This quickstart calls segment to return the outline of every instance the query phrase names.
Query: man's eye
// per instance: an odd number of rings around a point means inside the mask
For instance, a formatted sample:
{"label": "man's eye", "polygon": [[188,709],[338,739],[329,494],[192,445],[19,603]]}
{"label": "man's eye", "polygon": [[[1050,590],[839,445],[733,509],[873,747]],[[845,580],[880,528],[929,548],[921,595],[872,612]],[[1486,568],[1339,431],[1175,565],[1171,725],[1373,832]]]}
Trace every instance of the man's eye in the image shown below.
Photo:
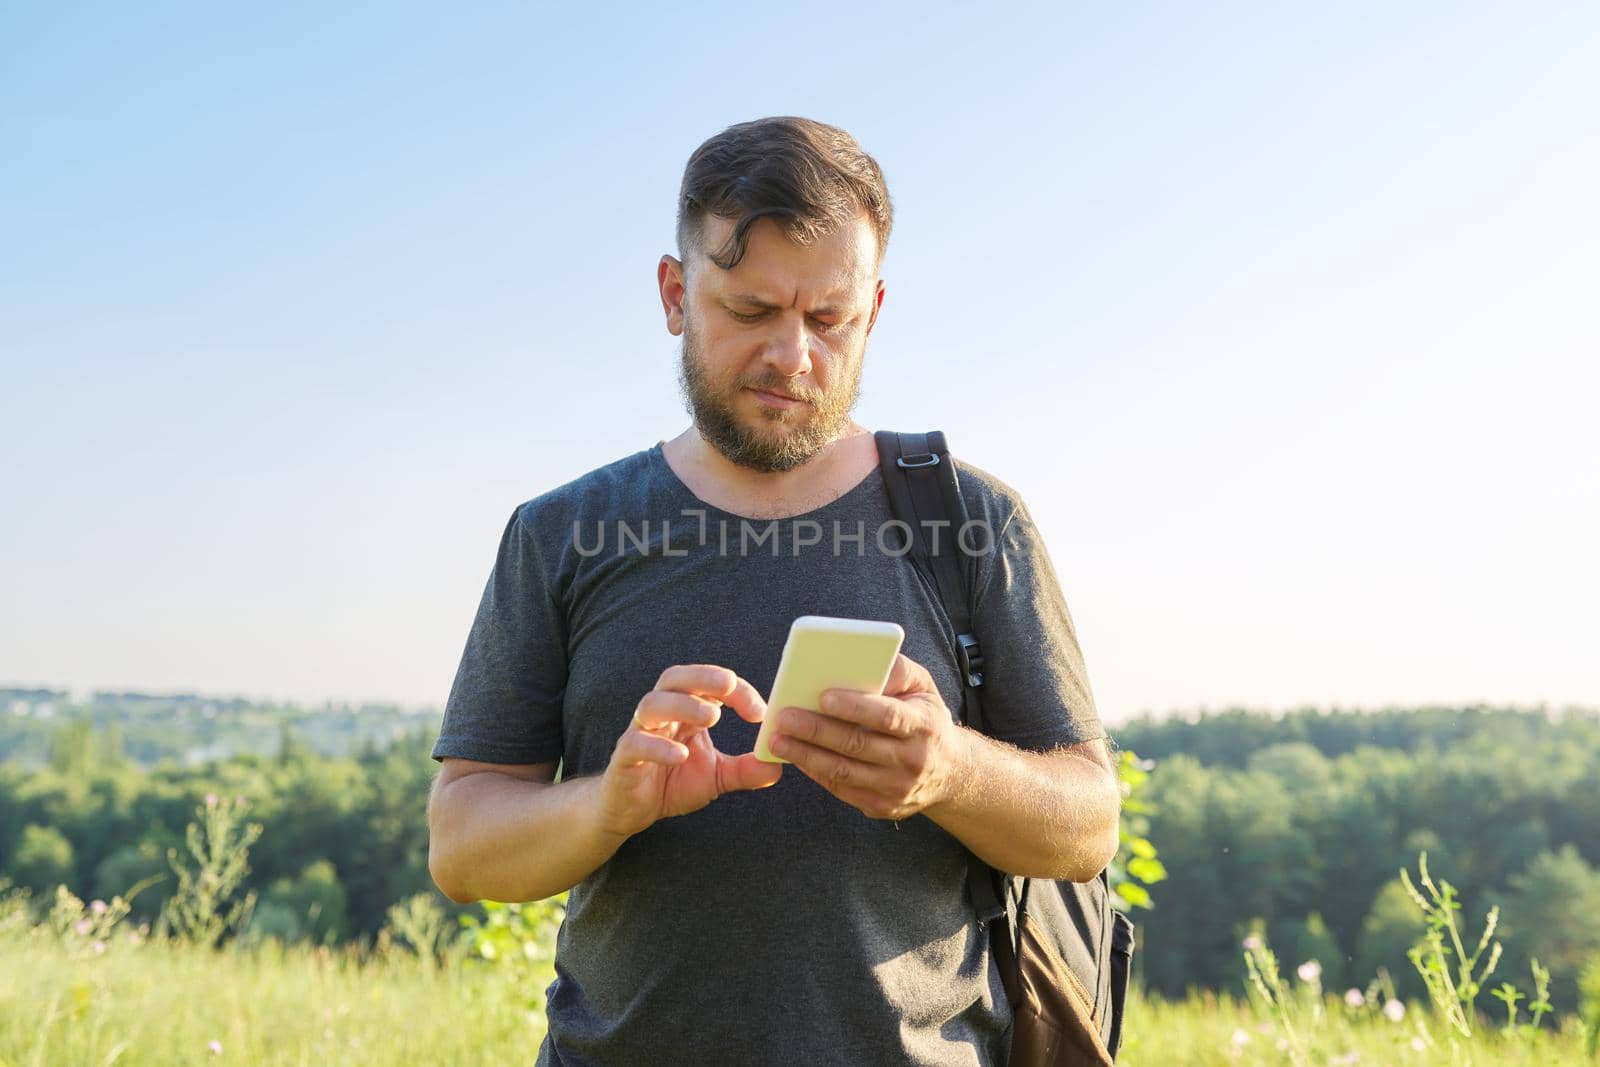
{"label": "man's eye", "polygon": [[729,313],[736,321],[745,322],[752,322],[762,317],[762,313],[746,314],[729,309]]}
{"label": "man's eye", "polygon": [[843,329],[847,325],[843,322],[833,323],[824,322],[820,320],[813,320],[819,329],[823,332],[836,332]]}

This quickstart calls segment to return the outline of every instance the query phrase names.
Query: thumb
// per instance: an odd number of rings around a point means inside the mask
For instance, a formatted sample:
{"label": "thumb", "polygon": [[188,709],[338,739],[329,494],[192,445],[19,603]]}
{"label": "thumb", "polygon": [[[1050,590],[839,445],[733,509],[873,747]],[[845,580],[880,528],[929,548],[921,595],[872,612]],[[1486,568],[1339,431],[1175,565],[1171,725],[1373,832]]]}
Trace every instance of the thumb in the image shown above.
{"label": "thumb", "polygon": [[750,790],[764,788],[775,784],[782,775],[782,765],[762,761],[752,752],[734,758],[719,752],[717,772],[718,794],[739,790]]}
{"label": "thumb", "polygon": [[883,689],[884,695],[902,697],[918,693],[931,693],[937,695],[938,691],[927,669],[917,662],[910,659],[902,653],[897,654]]}

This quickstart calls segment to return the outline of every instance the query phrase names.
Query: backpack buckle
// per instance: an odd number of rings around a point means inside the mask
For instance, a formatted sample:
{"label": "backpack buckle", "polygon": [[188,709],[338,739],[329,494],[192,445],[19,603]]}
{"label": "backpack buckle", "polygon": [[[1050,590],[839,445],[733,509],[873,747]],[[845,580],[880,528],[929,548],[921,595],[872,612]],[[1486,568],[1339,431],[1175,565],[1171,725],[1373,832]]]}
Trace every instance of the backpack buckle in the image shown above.
{"label": "backpack buckle", "polygon": [[917,469],[934,467],[938,465],[940,461],[938,454],[932,453],[923,453],[914,456],[909,460],[906,456],[897,457],[896,462],[897,466],[903,469]]}
{"label": "backpack buckle", "polygon": [[981,687],[984,683],[983,669],[984,661],[979,642],[975,635],[967,633],[957,635],[959,660],[962,674],[966,684],[973,687]]}

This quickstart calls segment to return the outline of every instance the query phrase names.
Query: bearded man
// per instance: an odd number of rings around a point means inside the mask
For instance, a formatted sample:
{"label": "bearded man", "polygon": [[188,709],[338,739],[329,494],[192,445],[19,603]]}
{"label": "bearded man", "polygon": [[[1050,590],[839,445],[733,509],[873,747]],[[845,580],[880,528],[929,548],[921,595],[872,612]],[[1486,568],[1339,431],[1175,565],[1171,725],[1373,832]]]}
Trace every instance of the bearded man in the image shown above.
{"label": "bearded man", "polygon": [[[971,464],[958,465],[968,513],[991,531],[987,550],[970,558],[986,666],[984,735],[960,725],[956,641],[933,586],[880,533],[893,519],[872,433],[852,419],[868,339],[885,300],[881,269],[893,211],[880,167],[845,130],[799,117],[776,117],[735,125],[704,142],[687,161],[678,204],[678,256],[662,256],[656,276],[668,332],[682,337],[681,382],[691,426],[518,505],[510,516],[462,656],[432,756],[443,764],[429,802],[431,876],[452,901],[532,901],[571,890],[557,942],[539,1065],[1004,1064],[1009,1050],[1011,1009],[964,885],[969,853],[1014,875],[1090,881],[1110,862],[1118,843],[1119,789],[1068,610],[1040,534],[1016,490]],[[830,690],[819,709],[765,707],[791,621],[806,614],[897,621],[905,640],[881,696]],[[773,751],[793,766],[759,761],[751,750],[761,720],[777,717]]]}

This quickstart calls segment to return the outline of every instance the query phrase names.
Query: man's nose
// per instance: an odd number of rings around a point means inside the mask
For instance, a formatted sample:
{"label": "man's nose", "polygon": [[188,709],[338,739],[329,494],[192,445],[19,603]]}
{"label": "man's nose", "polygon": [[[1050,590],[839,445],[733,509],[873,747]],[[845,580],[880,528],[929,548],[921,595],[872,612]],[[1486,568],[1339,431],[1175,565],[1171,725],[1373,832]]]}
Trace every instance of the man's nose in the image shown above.
{"label": "man's nose", "polygon": [[809,337],[804,325],[803,316],[779,316],[775,334],[769,338],[764,357],[766,362],[785,377],[791,377],[809,372],[811,368],[809,349]]}

